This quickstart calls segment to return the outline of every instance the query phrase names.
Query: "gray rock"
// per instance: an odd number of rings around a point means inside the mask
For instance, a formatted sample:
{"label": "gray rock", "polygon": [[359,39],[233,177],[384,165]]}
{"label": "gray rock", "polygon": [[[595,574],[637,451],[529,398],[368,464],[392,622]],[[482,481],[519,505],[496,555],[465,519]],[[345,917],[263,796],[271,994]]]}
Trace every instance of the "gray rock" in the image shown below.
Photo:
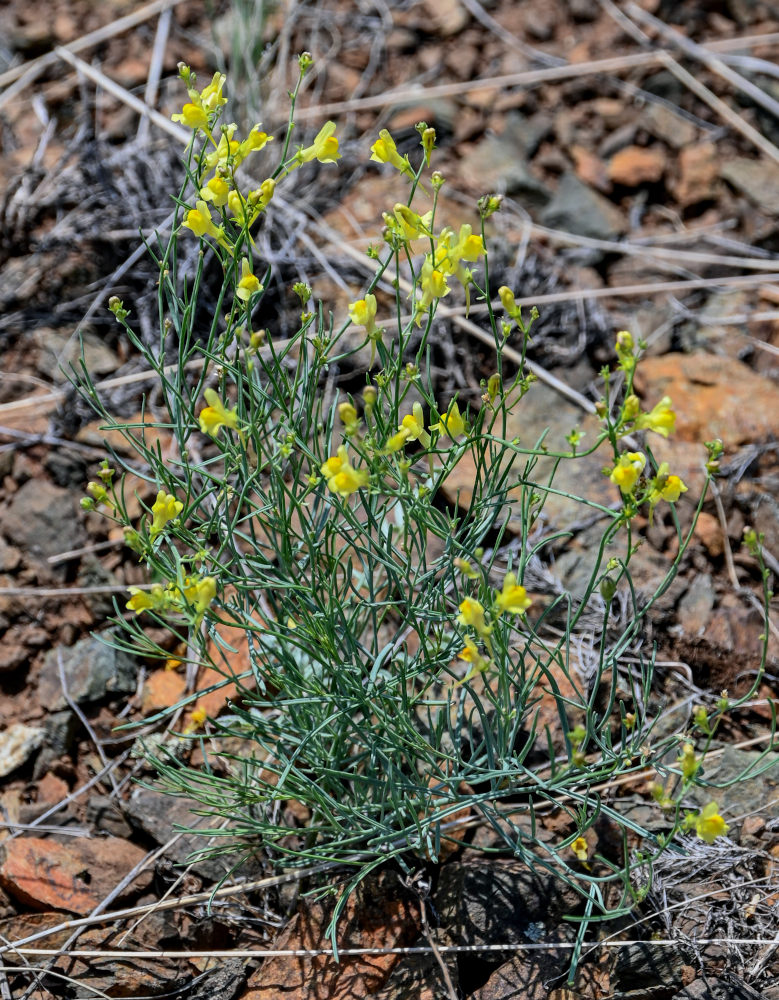
{"label": "gray rock", "polygon": [[115,799],[106,795],[93,795],[88,799],[86,812],[87,822],[98,830],[111,836],[128,839],[132,836],[133,830],[125,818],[119,805]]}
{"label": "gray rock", "polygon": [[[704,779],[720,784],[735,781],[733,785],[726,788],[693,787],[684,800],[700,808],[713,800],[718,802],[726,822],[729,816],[754,813],[756,803],[765,803],[776,797],[779,786],[779,753],[769,753],[759,765],[760,752],[740,750],[727,744],[723,750],[721,757],[710,764],[704,764]],[[764,773],[736,781],[748,767],[763,767],[767,764],[771,764]]]}
{"label": "gray rock", "polygon": [[[203,808],[195,800],[180,796],[173,796],[151,788],[138,787],[133,792],[125,807],[125,815],[133,826],[147,835],[160,845],[166,844],[182,828],[193,828],[204,829],[214,824],[214,820],[196,815],[193,810]],[[191,855],[210,846],[208,837],[200,834],[184,833],[167,849],[166,856],[177,865],[187,866]],[[241,853],[240,844],[234,853],[196,861],[192,866],[192,871],[204,879],[215,882],[225,877]],[[250,877],[259,877],[260,872],[259,865],[249,859],[241,869],[241,873]]]}
{"label": "gray rock", "polygon": [[528,158],[550,126],[548,119],[537,116],[530,120],[517,114],[509,115],[504,131],[499,135],[488,135],[464,156],[461,162],[462,172],[469,182],[483,191],[497,191],[516,196],[531,206],[545,205],[551,197],[550,191],[529,169]]}
{"label": "gray rock", "polygon": [[85,540],[83,530],[78,520],[74,498],[68,491],[55,486],[46,480],[30,479],[13,496],[9,506],[0,513],[0,530],[16,546],[27,551],[31,555],[40,559],[83,545]]}
{"label": "gray rock", "polygon": [[14,723],[0,734],[0,778],[11,773],[27,761],[30,757],[43,743],[45,736],[44,728],[28,726],[21,723]]}
{"label": "gray rock", "polygon": [[546,226],[588,237],[607,240],[613,239],[627,230],[627,220],[615,205],[578,179],[575,174],[569,172],[563,175],[553,199],[540,214],[541,222]]}
{"label": "gray rock", "polygon": [[61,655],[68,696],[78,704],[97,701],[111,694],[127,694],[136,691],[137,665],[133,657],[108,645],[98,637],[88,637],[69,647],[53,649],[47,653],[39,678],[38,692],[41,703],[56,711],[67,707],[60,680],[58,659]]}
{"label": "gray rock", "polygon": [[674,109],[665,104],[652,102],[648,104],[642,116],[642,122],[648,131],[657,138],[662,140],[675,149],[680,149],[692,144],[697,137],[698,130],[694,123],[685,118]]}
{"label": "gray rock", "polygon": [[715,601],[715,596],[711,574],[696,574],[687,591],[681,599],[677,611],[677,621],[686,635],[693,636],[702,635],[710,620]]}
{"label": "gray rock", "polygon": [[647,941],[626,945],[618,951],[611,982],[614,996],[627,996],[644,999],[652,990],[661,987],[673,988],[679,981],[685,960],[680,948],[670,948]]}
{"label": "gray rock", "polygon": [[697,980],[673,996],[671,1000],[767,1000],[766,994],[757,992],[737,976],[726,973],[724,978]]}
{"label": "gray rock", "polygon": [[734,187],[748,198],[761,211],[772,216],[779,216],[779,165],[764,159],[757,160],[744,157],[735,157],[724,162],[719,174]]}
{"label": "gray rock", "polygon": [[[483,862],[473,859],[466,863],[455,863],[444,866],[433,902],[452,943],[474,945],[550,940],[571,940],[575,932],[573,925],[560,923],[562,915],[570,912],[580,901],[578,894],[551,875],[535,874],[520,861],[497,861]],[[506,957],[497,954],[497,964]]]}

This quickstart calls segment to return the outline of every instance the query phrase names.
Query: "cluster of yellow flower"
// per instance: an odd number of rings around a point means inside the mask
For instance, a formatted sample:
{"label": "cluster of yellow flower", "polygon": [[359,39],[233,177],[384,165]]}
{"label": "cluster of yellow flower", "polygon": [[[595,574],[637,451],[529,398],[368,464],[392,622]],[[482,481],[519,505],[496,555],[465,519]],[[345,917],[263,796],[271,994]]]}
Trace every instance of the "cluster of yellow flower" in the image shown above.
{"label": "cluster of yellow flower", "polygon": [[[179,64],[179,72],[187,87],[189,99],[180,113],[172,115],[172,120],[204,134],[214,149],[200,160],[198,181],[199,193],[194,206],[187,211],[182,225],[200,238],[210,238],[231,255],[235,255],[237,243],[244,240],[227,234],[225,227],[228,215],[231,222],[246,233],[272,200],[278,178],[269,176],[257,188],[242,194],[236,182],[236,171],[250,154],[262,150],[273,138],[257,123],[242,142],[235,138],[236,124],[223,125],[218,140],[215,135],[216,124],[227,101],[223,92],[226,76],[216,72],[210,84],[200,91],[195,88],[195,76],[185,64]],[[312,145],[298,150],[276,173],[280,179],[303,164],[315,160],[324,163],[336,162],[340,157],[334,122],[329,121],[321,128]],[[247,303],[255,293],[262,291],[262,285],[252,270],[252,264],[245,256],[241,261],[241,275],[236,288],[236,297]],[[221,222],[215,222],[211,212],[212,207],[222,214]]]}
{"label": "cluster of yellow flower", "polygon": [[155,584],[147,591],[133,586],[129,588],[131,597],[126,606],[130,610],[138,613],[148,610],[160,613],[175,611],[186,613],[194,612],[194,621],[198,625],[218,592],[215,577],[205,576],[203,577],[185,577],[182,586],[172,583],[167,585]]}
{"label": "cluster of yellow flower", "polygon": [[[675,503],[688,488],[678,475],[670,473],[668,463],[664,462],[658,467],[657,472],[649,481],[644,481],[643,474],[648,460],[642,452],[622,452],[613,466],[604,470],[626,499],[634,501],[638,505],[648,501],[650,521],[657,504],[661,501]],[[631,392],[625,399],[616,431],[616,437],[622,437],[636,430],[648,430],[667,438],[674,430],[676,418],[670,397],[664,397],[648,412],[641,412],[639,398]],[[615,347],[621,368],[630,376],[635,368],[636,360],[633,337],[628,331],[621,331],[617,334]]]}

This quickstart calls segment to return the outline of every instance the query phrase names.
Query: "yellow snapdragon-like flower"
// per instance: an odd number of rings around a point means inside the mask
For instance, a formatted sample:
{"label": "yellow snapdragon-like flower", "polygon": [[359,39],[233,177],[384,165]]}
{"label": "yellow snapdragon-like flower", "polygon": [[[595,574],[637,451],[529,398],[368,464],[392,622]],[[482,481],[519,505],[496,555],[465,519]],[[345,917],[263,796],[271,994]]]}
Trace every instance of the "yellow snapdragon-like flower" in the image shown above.
{"label": "yellow snapdragon-like flower", "polygon": [[[422,236],[432,237],[430,227],[432,220],[432,210],[421,216],[403,203],[396,203],[393,208],[393,216],[405,240],[412,240]],[[385,220],[389,221],[389,217],[385,215]]]}
{"label": "yellow snapdragon-like flower", "polygon": [[222,229],[214,224],[208,204],[203,199],[197,199],[195,208],[188,211],[182,225],[190,230],[199,237],[209,236],[219,242],[224,239],[224,234]]}
{"label": "yellow snapdragon-like flower", "polygon": [[337,125],[329,120],[320,130],[311,146],[299,150],[296,156],[296,165],[310,162],[315,159],[322,163],[336,162],[341,157],[338,140],[334,134]]}
{"label": "yellow snapdragon-like flower", "polygon": [[386,454],[392,454],[402,449],[409,438],[409,432],[405,427],[400,427],[397,432],[388,439],[382,451]]}
{"label": "yellow snapdragon-like flower", "polygon": [[182,112],[171,116],[172,121],[181,123],[187,127],[193,129],[208,129],[208,113],[204,108],[194,103],[189,102],[184,104]]}
{"label": "yellow snapdragon-like flower", "polygon": [[437,430],[441,433],[449,436],[453,441],[466,432],[466,426],[465,421],[459,410],[458,403],[452,400],[446,413],[441,416],[439,422],[429,427],[431,431]]}
{"label": "yellow snapdragon-like flower", "polygon": [[628,452],[621,454],[617,463],[610,473],[610,479],[620,490],[623,495],[631,494],[646,465],[646,457],[641,453]]}
{"label": "yellow snapdragon-like flower", "polygon": [[383,331],[376,325],[377,304],[375,295],[368,293],[364,299],[357,300],[349,305],[348,314],[352,323],[365,327],[367,337],[371,342],[371,352],[369,367],[373,366],[377,342],[381,341]]}
{"label": "yellow snapdragon-like flower", "polygon": [[499,613],[522,614],[531,606],[532,602],[527,596],[525,587],[517,584],[517,578],[513,572],[508,572],[504,579],[502,590],[496,597],[496,603]]}
{"label": "yellow snapdragon-like flower", "polygon": [[368,293],[365,297],[350,304],[348,308],[348,314],[351,321],[357,325],[365,326],[368,337],[373,337],[377,332],[375,320],[377,312],[377,304],[375,295]]}
{"label": "yellow snapdragon-like flower", "polygon": [[169,607],[171,598],[169,593],[159,584],[154,584],[149,591],[134,587],[127,588],[131,596],[125,607],[137,613],[148,610],[153,611],[164,611]]}
{"label": "yellow snapdragon-like flower", "polygon": [[195,607],[196,621],[200,621],[215,597],[217,592],[217,586],[215,578],[208,576],[199,579],[185,578],[183,594],[186,600]]}
{"label": "yellow snapdragon-like flower", "polygon": [[435,267],[429,254],[421,267],[419,287],[422,293],[417,302],[417,324],[421,325],[423,313],[427,311],[435,300],[442,298],[449,294],[450,290],[446,280],[446,272]]}
{"label": "yellow snapdragon-like flower", "polygon": [[413,404],[412,413],[404,416],[401,422],[401,428],[408,432],[407,436],[408,440],[412,441],[419,440],[424,448],[429,448],[431,440],[425,426],[423,409],[421,403],[417,402]]}
{"label": "yellow snapdragon-like flower", "polygon": [[682,493],[688,489],[679,476],[669,473],[669,463],[663,462],[659,467],[657,473],[650,483],[650,490],[648,498],[650,506],[650,515],[656,505],[661,501],[673,503],[679,500]]}
{"label": "yellow snapdragon-like flower", "polygon": [[229,182],[219,175],[214,175],[200,191],[200,196],[203,201],[210,202],[216,207],[221,207],[227,204],[230,187]]}
{"label": "yellow snapdragon-like flower", "polygon": [[407,156],[402,156],[398,153],[396,145],[390,133],[386,128],[379,131],[379,137],[371,148],[371,160],[382,163],[388,163],[410,178],[414,179],[414,172]]}
{"label": "yellow snapdragon-like flower", "polygon": [[199,415],[199,422],[201,431],[212,436],[216,435],[222,426],[237,430],[239,429],[239,420],[235,408],[229,409],[225,406],[215,390],[211,388],[205,388],[204,395],[209,405],[202,409]]}
{"label": "yellow snapdragon-like flower", "polygon": [[571,843],[571,850],[580,862],[586,862],[589,855],[589,847],[585,837],[578,837]]}
{"label": "yellow snapdragon-like flower", "polygon": [[472,598],[466,597],[459,606],[459,613],[457,620],[460,625],[472,627],[477,634],[482,637],[486,637],[490,635],[492,631],[492,627],[487,625],[485,619],[485,610],[482,604],[477,600]]}
{"label": "yellow snapdragon-like flower", "polygon": [[243,301],[248,301],[254,293],[262,291],[263,287],[259,280],[251,271],[249,261],[243,257],[241,265],[241,277],[236,288],[236,296]]}
{"label": "yellow snapdragon-like flower", "polygon": [[465,648],[458,654],[458,658],[472,665],[471,669],[462,679],[457,682],[456,687],[466,683],[479,674],[485,672],[490,665],[490,659],[484,656],[472,639],[465,637]]}
{"label": "yellow snapdragon-like flower", "polygon": [[653,431],[666,438],[674,431],[676,418],[675,412],[672,408],[672,402],[669,396],[664,396],[649,413],[639,413],[635,419],[635,427],[640,430],[644,429]]}
{"label": "yellow snapdragon-like flower", "polygon": [[174,496],[163,491],[159,491],[155,502],[151,509],[153,517],[152,523],[150,529],[150,537],[153,539],[163,530],[168,523],[176,518],[180,514],[183,509],[183,503]]}
{"label": "yellow snapdragon-like flower", "polygon": [[726,836],[730,828],[718,812],[718,806],[716,802],[711,802],[703,808],[695,820],[695,827],[697,836],[708,844],[712,844],[717,837]]}
{"label": "yellow snapdragon-like flower", "polygon": [[201,106],[211,112],[216,110],[227,103],[227,99],[223,94],[223,88],[226,81],[226,75],[218,72],[215,72],[210,83],[201,91],[199,97]]}
{"label": "yellow snapdragon-like flower", "polygon": [[331,457],[324,462],[320,468],[321,473],[327,481],[329,490],[345,498],[368,484],[370,479],[369,471],[362,469],[354,469],[349,461],[346,447],[342,444],[337,450],[336,456]]}

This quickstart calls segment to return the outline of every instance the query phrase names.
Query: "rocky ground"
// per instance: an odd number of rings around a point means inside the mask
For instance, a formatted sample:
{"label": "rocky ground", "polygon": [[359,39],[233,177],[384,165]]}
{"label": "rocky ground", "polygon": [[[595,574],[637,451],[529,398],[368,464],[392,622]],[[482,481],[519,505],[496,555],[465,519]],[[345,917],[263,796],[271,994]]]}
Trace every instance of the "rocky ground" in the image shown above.
{"label": "rocky ground", "polygon": [[[677,434],[655,450],[691,485],[679,515],[689,519],[701,481],[702,440],[720,436],[726,447],[716,493],[708,498],[681,575],[652,618],[662,698],[688,702],[704,691],[747,690],[758,664],[761,621],[757,565],[740,544],[746,525],[764,533],[769,567],[779,571],[777,355],[779,348],[779,18],[770,3],[751,0],[621,3],[584,0],[402,0],[388,5],[330,0],[216,7],[194,1],[158,4],[9,1],[0,13],[0,152],[4,185],[0,234],[0,767],[0,997],[174,996],[220,1000],[377,996],[389,1000],[461,996],[489,1000],[594,997],[715,1000],[779,997],[779,953],[773,948],[779,904],[779,766],[727,792],[728,841],[692,845],[693,857],[667,863],[635,920],[594,932],[574,990],[562,986],[572,932],[559,918],[570,903],[560,889],[509,860],[488,861],[468,844],[412,887],[385,870],[349,903],[343,949],[413,949],[405,953],[293,957],[285,951],[322,948],[328,905],[300,898],[300,882],[273,877],[261,857],[211,897],[230,865],[219,859],[185,864],[198,840],[175,829],[193,823],[189,805],[138,783],[153,777],[121,723],[148,720],[209,680],[135,659],[96,640],[128,586],[143,578],[120,533],[78,505],[105,452],[99,425],[71,391],[66,374],[81,352],[111,408],[131,417],[154,391],[104,305],[110,293],[131,301],[143,338],[155,338],[155,270],[137,250],[139,232],[163,228],[180,175],[177,140],[130,103],[133,96],[168,116],[183,100],[175,64],[184,59],[204,77],[226,65],[235,84],[233,113],[275,128],[283,122],[296,52],[311,50],[317,65],[299,106],[301,129],[314,132],[327,117],[337,121],[344,155],[339,171],[293,193],[277,209],[278,230],[294,235],[263,247],[272,263],[278,324],[295,321],[289,283],[301,275],[341,314],[366,274],[364,248],[380,229],[380,210],[398,199],[398,181],[365,161],[378,128],[389,127],[403,152],[413,147],[420,118],[435,126],[451,224],[473,220],[475,199],[486,191],[504,193],[490,272],[541,311],[530,356],[542,377],[522,412],[524,429],[549,427],[552,440],[589,420],[575,396],[562,397],[547,373],[592,400],[598,368],[610,362],[614,330],[628,328],[648,342],[638,390],[649,400],[670,394],[678,414]],[[718,780],[739,772],[768,747],[779,650],[774,626],[767,673],[752,702],[727,722],[716,760]],[[438,320],[435,359],[442,393],[477,399],[487,354],[459,309]],[[658,515],[638,556],[647,587],[661,576],[675,542],[673,525]],[[593,529],[581,524],[547,569],[575,594]],[[619,793],[643,821],[651,810],[645,785]],[[196,702],[215,717],[224,703],[224,689]],[[138,478],[135,516],[152,496]],[[597,472],[591,490],[607,488]]]}

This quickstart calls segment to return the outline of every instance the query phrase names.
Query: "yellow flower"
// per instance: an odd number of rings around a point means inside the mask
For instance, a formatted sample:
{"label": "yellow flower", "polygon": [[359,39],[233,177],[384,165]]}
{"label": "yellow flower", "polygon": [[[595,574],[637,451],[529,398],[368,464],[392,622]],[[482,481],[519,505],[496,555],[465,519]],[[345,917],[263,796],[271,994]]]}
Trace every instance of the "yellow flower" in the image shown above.
{"label": "yellow flower", "polygon": [[633,490],[646,465],[646,457],[641,453],[622,453],[616,465],[610,473],[610,478],[613,483],[618,486],[622,494],[629,495]]}
{"label": "yellow flower", "polygon": [[578,837],[571,845],[571,849],[579,861],[582,862],[586,862],[589,854],[589,848],[586,839],[583,837]]}
{"label": "yellow flower", "polygon": [[335,162],[340,158],[338,139],[334,135],[336,124],[329,120],[320,130],[311,146],[300,150],[296,155],[297,164],[307,163],[315,159],[322,163]]}
{"label": "yellow flower", "polygon": [[672,503],[677,501],[682,493],[688,490],[680,477],[669,473],[668,463],[664,462],[659,467],[656,475],[650,483],[649,503],[651,511],[661,499]]}
{"label": "yellow flower", "polygon": [[215,72],[210,83],[201,91],[199,97],[202,106],[210,111],[215,111],[220,107],[227,103],[227,98],[223,96],[222,90],[226,80],[226,75],[218,72]]}
{"label": "yellow flower", "polygon": [[236,409],[229,409],[225,407],[215,390],[207,387],[204,392],[205,397],[209,405],[200,411],[199,418],[200,429],[204,433],[215,436],[221,427],[225,426],[237,430],[239,425]]}
{"label": "yellow flower", "polygon": [[431,256],[427,255],[421,269],[419,286],[422,293],[416,304],[416,324],[421,326],[423,314],[429,309],[435,299],[439,299],[449,294],[450,290],[447,283],[445,272],[435,267]]}
{"label": "yellow flower", "polygon": [[408,431],[408,440],[412,441],[419,440],[423,447],[427,448],[430,444],[430,437],[425,428],[423,409],[421,403],[417,402],[413,404],[412,413],[403,416],[400,427]]}
{"label": "yellow flower", "polygon": [[708,844],[712,844],[717,837],[727,835],[729,827],[718,813],[718,806],[716,802],[712,802],[705,806],[701,811],[695,821],[695,825],[697,836]]}
{"label": "yellow flower", "polygon": [[349,319],[355,324],[364,326],[368,338],[371,342],[371,352],[369,367],[372,367],[374,361],[377,341],[381,341],[382,331],[376,324],[375,319],[377,312],[376,296],[369,292],[365,297],[350,304],[348,308]]}
{"label": "yellow flower", "polygon": [[388,439],[384,447],[383,451],[389,455],[402,449],[409,437],[409,433],[405,428],[401,427],[397,432]]}
{"label": "yellow flower", "polygon": [[636,429],[645,429],[653,431],[667,438],[674,430],[676,418],[670,397],[664,396],[649,413],[639,413],[635,422]]}
{"label": "yellow flower", "polygon": [[443,434],[447,434],[453,441],[466,431],[466,424],[460,412],[456,401],[452,401],[449,406],[447,413],[441,417],[438,423],[430,427],[430,430],[437,430]]}
{"label": "yellow flower", "polygon": [[215,174],[200,191],[201,199],[207,202],[211,202],[215,207],[221,207],[227,204],[230,187],[228,182],[221,176]]}
{"label": "yellow flower", "polygon": [[251,217],[253,221],[260,212],[264,211],[268,204],[271,200],[275,191],[275,182],[271,177],[262,182],[259,188],[248,192],[247,197],[247,202],[253,213]]}
{"label": "yellow flower", "polygon": [[371,148],[371,160],[382,163],[388,163],[410,178],[415,177],[407,156],[402,156],[398,153],[396,145],[387,128],[379,131],[379,137]]}
{"label": "yellow flower", "polygon": [[224,237],[221,228],[216,227],[213,222],[208,204],[204,200],[200,199],[196,201],[196,208],[189,210],[182,224],[185,227],[189,229],[197,236],[201,238],[205,236],[209,236],[218,241]]}
{"label": "yellow flower", "polygon": [[195,732],[204,726],[208,716],[206,709],[202,707],[197,707],[192,711],[188,725],[183,729],[183,735],[189,735]]}
{"label": "yellow flower", "polygon": [[687,742],[682,748],[682,752],[676,762],[680,769],[683,777],[687,782],[691,781],[697,772],[700,766],[700,759],[696,756],[693,745]]}
{"label": "yellow flower", "polygon": [[516,576],[512,571],[505,575],[502,591],[496,596],[496,606],[500,613],[507,612],[511,614],[522,614],[531,606],[532,602],[527,596],[525,587],[517,584]]}
{"label": "yellow flower", "polygon": [[368,337],[372,337],[376,335],[377,331],[375,322],[375,318],[377,313],[377,305],[375,295],[368,293],[365,297],[350,304],[348,308],[348,312],[350,320],[357,325],[365,326]]}
{"label": "yellow flower", "polygon": [[403,203],[396,203],[393,208],[393,215],[399,226],[402,233],[406,240],[411,240],[423,236],[431,237],[430,225],[432,220],[432,211],[428,211],[425,215],[421,216]]}
{"label": "yellow flower", "polygon": [[184,582],[184,589],[183,594],[186,600],[195,607],[196,620],[200,621],[216,595],[217,587],[215,578],[209,576],[194,580],[187,578]]}
{"label": "yellow flower", "polygon": [[346,497],[368,484],[370,477],[368,471],[363,469],[355,470],[349,462],[346,446],[342,445],[337,450],[337,454],[326,460],[320,468],[321,473],[327,481],[330,491]]}
{"label": "yellow flower", "polygon": [[466,597],[459,606],[459,614],[457,620],[460,625],[472,627],[480,637],[487,637],[492,631],[492,627],[486,625],[485,618],[485,610],[482,604],[478,601],[474,599]]}
{"label": "yellow flower", "polygon": [[251,271],[248,259],[243,258],[241,265],[241,276],[236,289],[236,296],[243,301],[248,301],[254,293],[262,291],[263,287],[256,276]]}
{"label": "yellow flower", "polygon": [[193,103],[185,103],[181,113],[172,115],[171,120],[175,122],[180,122],[188,128],[197,129],[208,129],[208,115],[206,110],[199,106]]}
{"label": "yellow flower", "polygon": [[472,669],[454,686],[457,687],[467,682],[480,673],[483,673],[490,665],[490,660],[482,654],[472,639],[465,637],[465,648],[458,654],[458,658],[468,663],[472,664]]}
{"label": "yellow flower", "polygon": [[463,558],[459,557],[454,559],[454,565],[467,579],[478,579],[480,576],[479,572],[475,570],[471,563]]}
{"label": "yellow flower", "polygon": [[354,434],[359,430],[360,420],[356,409],[352,403],[348,402],[342,402],[338,408],[339,416],[344,426],[345,432],[348,436]]}
{"label": "yellow flower", "polygon": [[168,522],[174,519],[180,514],[183,509],[183,503],[177,500],[175,496],[165,493],[165,491],[159,491],[155,502],[152,508],[153,520],[150,529],[150,536],[153,539],[162,531]]}
{"label": "yellow flower", "polygon": [[129,587],[130,599],[126,605],[126,609],[139,613],[146,610],[159,611],[165,610],[170,602],[170,596],[160,584],[154,584],[150,590],[146,591],[136,587]]}
{"label": "yellow flower", "polygon": [[261,126],[258,124],[252,129],[247,138],[240,143],[234,154],[234,162],[236,167],[240,165],[249,153],[260,150],[269,142],[274,138],[261,130]]}

